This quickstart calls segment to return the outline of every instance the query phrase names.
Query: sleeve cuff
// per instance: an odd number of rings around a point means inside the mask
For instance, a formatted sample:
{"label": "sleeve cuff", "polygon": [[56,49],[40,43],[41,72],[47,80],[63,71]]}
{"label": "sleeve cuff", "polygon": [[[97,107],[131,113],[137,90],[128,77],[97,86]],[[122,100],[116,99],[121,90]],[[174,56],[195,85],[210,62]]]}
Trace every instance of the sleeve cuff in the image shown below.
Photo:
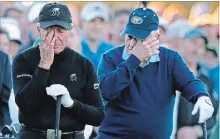
{"label": "sleeve cuff", "polygon": [[78,111],[80,107],[79,105],[81,104],[75,99],[73,99],[74,103],[69,107],[63,107],[64,109],[64,111],[68,112],[66,113],[74,114],[78,113]]}
{"label": "sleeve cuff", "polygon": [[197,99],[196,99],[197,101],[199,97],[205,96],[210,97],[207,93],[201,93],[197,95]]}
{"label": "sleeve cuff", "polygon": [[134,69],[138,68],[141,62],[135,55],[131,54],[128,59],[127,59],[125,63],[130,69]]}
{"label": "sleeve cuff", "polygon": [[47,69],[41,68],[39,65],[37,68],[38,71],[47,73],[48,72],[50,71]]}

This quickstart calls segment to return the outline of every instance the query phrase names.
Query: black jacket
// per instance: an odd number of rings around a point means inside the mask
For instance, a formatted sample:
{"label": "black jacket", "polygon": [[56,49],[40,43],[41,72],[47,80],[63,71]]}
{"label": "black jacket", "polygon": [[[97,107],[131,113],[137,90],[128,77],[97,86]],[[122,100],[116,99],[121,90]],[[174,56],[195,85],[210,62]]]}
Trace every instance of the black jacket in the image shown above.
{"label": "black jacket", "polygon": [[92,64],[89,60],[67,47],[59,54],[55,56],[54,61],[50,69],[50,70],[43,69],[38,66],[40,59],[40,53],[38,46],[29,49],[21,53],[16,56],[13,62],[13,83],[15,95],[15,99],[18,106],[20,110],[19,115],[19,121],[29,127],[41,129],[54,129],[55,121],[55,115],[56,101],[50,96],[46,95],[46,88],[53,84],[61,84],[65,86],[68,90],[72,99],[74,100],[74,106],[71,108],[65,108],[62,106],[61,110],[60,129],[67,132],[68,131],[83,130],[86,123],[87,124],[96,126],[100,125],[104,117],[103,105],[101,95],[99,88],[94,87],[98,81],[97,80],[97,76],[94,68]]}

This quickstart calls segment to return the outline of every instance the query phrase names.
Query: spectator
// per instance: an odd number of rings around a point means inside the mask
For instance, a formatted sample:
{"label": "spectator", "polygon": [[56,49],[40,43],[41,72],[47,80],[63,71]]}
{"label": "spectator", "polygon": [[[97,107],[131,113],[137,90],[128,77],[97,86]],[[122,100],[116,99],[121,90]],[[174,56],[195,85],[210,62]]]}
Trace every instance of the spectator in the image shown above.
{"label": "spectator", "polygon": [[30,29],[26,27],[28,27],[28,21],[26,16],[25,13],[24,7],[20,4],[16,3],[18,4],[15,4],[11,7],[7,8],[4,13],[4,16],[7,17],[11,17],[17,20],[19,24],[21,32],[22,32],[22,39],[24,43],[26,43],[28,39],[28,29]]}
{"label": "spectator", "polygon": [[217,66],[218,64],[218,60],[219,62],[218,57],[217,50],[214,48],[208,47],[207,45],[205,55],[205,59],[204,59],[210,69],[211,69]]}
{"label": "spectator", "polygon": [[7,32],[1,28],[0,29],[0,41],[1,39],[0,44],[0,50],[6,53],[8,52],[9,42],[9,38]]}
{"label": "spectator", "polygon": [[[1,127],[7,124],[8,125],[9,125],[11,124],[11,120],[10,116],[8,103],[10,94],[11,92],[12,87],[11,76],[11,67],[8,55],[0,50],[0,86],[0,127]],[[9,47],[6,45],[9,45],[9,40],[7,36],[8,36],[6,32],[2,31],[2,29],[0,29],[0,48],[7,47]]]}
{"label": "spectator", "polygon": [[[194,46],[195,49],[193,51],[194,55],[196,55],[195,60],[197,60],[197,65],[198,63],[197,67],[199,71],[208,76],[209,67],[205,60],[206,58],[205,53],[206,55],[206,49],[208,42],[207,34],[201,29],[197,28],[194,29],[190,30],[185,36],[184,38],[187,40],[190,40]],[[186,53],[188,53],[187,51]]]}
{"label": "spectator", "polygon": [[70,38],[72,38],[67,41],[69,41],[69,45],[68,46],[75,51],[81,54],[82,52],[82,48],[80,38],[80,31],[79,27],[74,26],[72,30],[70,32]]}
{"label": "spectator", "polygon": [[186,19],[186,18],[188,14],[188,12],[184,5],[183,5],[179,3],[173,3],[175,4],[171,4],[164,9],[162,16],[170,23],[172,23],[179,20],[183,20]]}
{"label": "spectator", "polygon": [[[83,55],[91,60],[97,70],[98,66],[100,60],[103,53],[112,48],[114,46],[110,44],[105,41],[105,37],[107,33],[105,28],[107,28],[107,25],[109,21],[109,11],[108,7],[104,3],[98,2],[89,2],[88,4],[83,7],[81,12],[80,17],[82,21],[82,38],[81,42],[82,50],[82,55]],[[91,138],[95,138],[97,134],[97,127],[95,127],[90,137]]]}
{"label": "spectator", "polygon": [[147,8],[149,8],[155,11],[158,16],[162,16],[163,12],[165,9],[167,5],[167,3],[163,1],[158,2],[160,1],[152,1],[148,3],[150,4],[147,5]]}
{"label": "spectator", "polygon": [[218,111],[217,119],[217,123],[215,127],[216,128],[214,128],[212,133],[213,133],[210,138],[211,139],[219,139],[219,113]]}
{"label": "spectator", "polygon": [[8,51],[9,56],[11,60],[14,59],[14,58],[16,55],[22,43],[21,42],[21,34],[20,30],[17,26],[13,25],[8,25],[7,28],[9,35],[10,43]]}
{"label": "spectator", "polygon": [[177,51],[181,53],[182,49],[185,49],[181,46],[184,44],[184,39],[183,41],[184,36],[187,32],[193,28],[187,20],[183,19],[179,20],[178,20],[170,24],[169,25],[167,29],[167,34],[166,38],[168,45],[169,43],[168,47]]}
{"label": "spectator", "polygon": [[95,2],[90,2],[92,3],[88,3],[85,7],[84,6],[81,13],[82,25],[82,43],[81,41],[82,47],[82,53],[83,55],[91,60],[95,67],[97,69],[99,62],[103,53],[112,48],[114,46],[104,41],[105,32],[105,28],[107,23],[109,19],[109,13],[107,5],[103,4],[105,3]]}
{"label": "spectator", "polygon": [[211,13],[212,9],[212,5],[208,2],[202,1],[204,2],[197,2],[192,5],[189,11],[189,22],[191,22],[196,18],[203,14]]}
{"label": "spectator", "polygon": [[[185,58],[188,65],[190,69],[197,77],[199,79],[203,82],[208,92],[211,97],[211,100],[215,108],[215,110],[212,117],[207,121],[207,127],[209,135],[212,128],[215,126],[216,122],[216,116],[218,109],[218,100],[217,100],[212,96],[214,95],[213,90],[213,83],[212,81],[207,74],[205,74],[198,69],[197,66],[198,55],[195,53],[199,48],[198,49],[198,44],[202,45],[201,46],[201,47],[205,47],[203,42],[207,41],[207,39],[205,35],[198,29],[193,29],[185,35],[186,42],[184,46],[185,53],[183,53],[183,57]],[[197,121],[198,121],[199,116],[198,114],[193,116],[192,117],[191,112],[193,109],[193,104],[186,101],[184,98],[180,97],[178,106],[178,121],[177,119],[178,124],[177,139],[195,139],[203,137],[203,133],[201,125],[199,125]]]}
{"label": "spectator", "polygon": [[168,22],[165,18],[161,17],[159,19],[159,31],[160,33],[159,40],[161,44],[165,44],[166,42],[166,38],[168,26]]}
{"label": "spectator", "polygon": [[203,14],[196,18],[192,21],[193,26],[201,28],[207,35],[209,43],[214,46],[217,47],[218,43],[217,33],[218,29],[216,28],[217,27],[215,26],[219,24],[217,18],[218,20],[218,16],[215,14],[210,14],[206,13],[208,14]]}
{"label": "spectator", "polygon": [[124,28],[125,24],[126,25],[130,12],[131,14],[132,9],[126,8],[125,7],[121,8],[117,7],[119,8],[115,8],[113,14],[111,23],[112,25],[112,39],[111,43],[115,46],[119,46],[123,44],[124,42],[125,41],[123,36],[120,36],[120,34]]}
{"label": "spectator", "polygon": [[209,58],[209,62],[213,64],[209,66],[213,66],[212,67],[209,71],[209,76],[212,80],[214,84],[214,98],[218,100],[219,100],[219,70],[220,66],[219,65],[219,61],[217,53],[215,49],[211,48],[207,48],[206,56]]}
{"label": "spectator", "polygon": [[[13,88],[12,91],[10,94],[10,96],[8,102],[9,112],[7,107],[6,112],[6,113],[10,113],[10,117],[11,119],[10,121],[14,123],[18,123],[18,109],[15,103]],[[3,33],[0,33],[0,37],[1,35],[0,40],[1,40],[0,43],[0,47],[3,46],[7,48],[10,48],[11,47],[9,43],[10,42],[9,40],[9,36],[8,38],[6,34],[7,34],[6,30],[4,33],[3,30],[0,31],[1,32]],[[12,59],[10,58],[9,57],[10,63],[10,68],[6,70],[10,70],[10,71],[7,71],[11,73],[11,66]],[[9,122],[6,123],[9,124]],[[0,77],[2,77],[1,75]],[[10,54],[10,51],[9,52]]]}
{"label": "spectator", "polygon": [[6,30],[9,36],[9,40],[10,40],[7,54],[9,55],[10,59],[11,62],[12,60],[15,56],[17,54],[18,50],[20,47],[22,43],[21,38],[21,32],[19,24],[14,18],[8,17],[2,17],[4,18],[0,18],[2,24],[0,26]]}

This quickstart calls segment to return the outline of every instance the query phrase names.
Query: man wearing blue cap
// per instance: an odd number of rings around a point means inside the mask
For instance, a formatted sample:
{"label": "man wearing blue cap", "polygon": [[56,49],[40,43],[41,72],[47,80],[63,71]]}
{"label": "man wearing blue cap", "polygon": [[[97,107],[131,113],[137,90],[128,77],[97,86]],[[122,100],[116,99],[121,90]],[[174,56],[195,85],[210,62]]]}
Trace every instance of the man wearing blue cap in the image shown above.
{"label": "man wearing blue cap", "polygon": [[105,117],[100,127],[98,139],[170,139],[170,133],[168,126],[172,119],[169,114],[169,111],[172,106],[171,100],[174,96],[176,90],[181,91],[184,98],[195,104],[192,114],[200,112],[199,123],[202,123],[211,117],[214,110],[208,94],[200,80],[196,79],[192,72],[189,70],[181,56],[175,51],[162,47],[158,47],[158,26],[159,22],[158,17],[154,11],[144,8],[137,8],[129,16],[128,22],[122,34],[125,34],[125,45],[111,50],[105,53],[102,58],[98,71],[98,74],[100,82],[100,87],[105,104]]}
{"label": "man wearing blue cap", "polygon": [[62,107],[61,107],[59,131],[60,135],[59,139],[84,139],[83,131],[86,124],[96,126],[100,125],[104,116],[103,106],[101,94],[99,90],[96,72],[91,62],[86,58],[82,56],[68,47],[67,46],[70,31],[72,28],[72,18],[69,10],[67,6],[59,3],[47,3],[42,9],[39,15],[38,28],[42,42],[40,42],[39,46],[33,47],[17,55],[13,62],[13,67],[12,71],[13,75],[13,84],[15,95],[15,101],[19,108],[19,120],[23,128],[19,134],[17,139],[54,139],[55,134],[56,102],[57,96],[61,96],[61,101]]}
{"label": "man wearing blue cap", "polygon": [[[198,68],[198,64],[197,61],[201,58],[200,55],[206,51],[205,49],[208,42],[207,36],[205,32],[198,28],[194,28],[189,31],[189,32],[185,34],[184,38],[187,44],[185,47],[185,52],[183,53],[183,57],[184,57],[188,66],[195,76],[202,81],[206,88],[210,96],[213,105],[215,109],[215,110],[211,118],[207,120],[207,126],[208,136],[212,135],[211,134],[210,130],[211,131],[216,124],[216,117],[218,110],[218,106],[219,102],[216,99],[214,93],[213,83],[210,77],[204,71],[203,67]],[[193,104],[185,100],[184,98],[180,97],[178,104],[177,128],[177,139],[187,139],[202,138],[203,135],[202,126],[197,122],[199,118],[199,112],[195,115],[191,116],[191,112],[193,109]]]}

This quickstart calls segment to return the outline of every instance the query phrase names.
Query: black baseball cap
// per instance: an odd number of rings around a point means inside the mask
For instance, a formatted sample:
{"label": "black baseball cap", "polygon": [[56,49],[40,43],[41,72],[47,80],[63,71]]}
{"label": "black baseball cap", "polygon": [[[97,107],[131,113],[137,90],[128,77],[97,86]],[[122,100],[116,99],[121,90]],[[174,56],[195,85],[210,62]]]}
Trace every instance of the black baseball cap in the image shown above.
{"label": "black baseball cap", "polygon": [[68,30],[70,30],[71,29],[72,17],[68,7],[65,5],[58,3],[54,2],[56,3],[49,3],[45,5],[44,6],[40,12],[39,14],[38,21],[40,23],[40,27],[43,28],[47,28],[51,26],[58,25],[63,27]]}
{"label": "black baseball cap", "polygon": [[134,37],[135,38],[142,40],[146,39],[150,34],[153,31],[158,29],[159,25],[159,19],[157,15],[153,10],[146,8],[138,8],[136,9],[130,13],[128,22],[127,22],[126,26],[122,32],[121,35],[128,34]]}

